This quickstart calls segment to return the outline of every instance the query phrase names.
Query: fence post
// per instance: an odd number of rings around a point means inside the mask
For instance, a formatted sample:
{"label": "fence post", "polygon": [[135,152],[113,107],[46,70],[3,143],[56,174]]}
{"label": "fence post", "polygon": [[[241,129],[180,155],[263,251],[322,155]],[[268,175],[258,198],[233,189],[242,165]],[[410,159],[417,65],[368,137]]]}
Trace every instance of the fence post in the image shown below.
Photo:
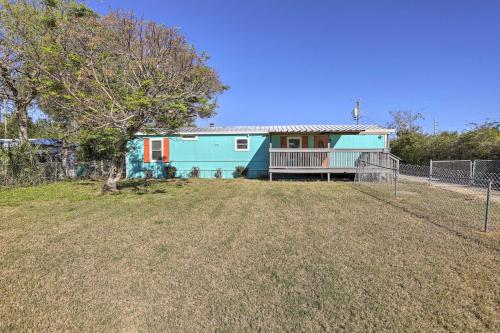
{"label": "fence post", "polygon": [[488,230],[489,218],[490,200],[490,194],[492,186],[492,181],[489,181],[488,184],[486,200],[485,216],[484,227],[484,232],[487,232]]}
{"label": "fence post", "polygon": [[429,175],[429,183],[432,183],[432,179],[433,167],[433,162],[431,158],[430,162]]}
{"label": "fence post", "polygon": [[475,170],[474,172],[475,165],[475,161],[471,160],[470,162],[469,179],[470,177],[469,184],[469,185],[473,185],[474,183],[474,178]]}
{"label": "fence post", "polygon": [[57,182],[58,177],[57,173],[58,175],[58,170],[57,166],[58,164],[59,163],[55,162],[55,169],[54,182]]}

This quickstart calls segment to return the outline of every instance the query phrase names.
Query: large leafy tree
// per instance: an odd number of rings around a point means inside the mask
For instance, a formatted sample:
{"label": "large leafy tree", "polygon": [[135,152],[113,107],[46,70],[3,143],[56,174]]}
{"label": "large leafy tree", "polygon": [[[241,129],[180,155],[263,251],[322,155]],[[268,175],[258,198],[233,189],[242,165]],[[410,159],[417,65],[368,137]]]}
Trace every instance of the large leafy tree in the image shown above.
{"label": "large leafy tree", "polygon": [[28,140],[28,130],[29,124],[28,109],[39,93],[41,87],[40,70],[33,62],[39,63],[43,62],[38,51],[42,45],[41,41],[46,33],[50,31],[52,24],[50,18],[53,4],[49,1],[44,2],[16,1],[0,0],[0,98],[10,100],[14,107],[14,114],[17,119],[19,140],[24,143]]}
{"label": "large leafy tree", "polygon": [[0,0],[0,98],[11,101],[18,126],[18,136],[22,144],[28,140],[29,132],[29,122],[28,111],[35,101],[46,89],[47,81],[43,79],[42,73],[49,60],[48,56],[53,56],[47,47],[47,42],[54,39],[53,34],[58,34],[62,32],[58,27],[64,25],[64,21],[77,25],[77,18],[88,13],[92,13],[88,8],[77,2],[72,0]]}
{"label": "large leafy tree", "polygon": [[422,133],[423,131],[422,126],[418,125],[418,121],[424,119],[423,115],[418,112],[414,112],[410,110],[400,110],[396,111],[388,111],[392,119],[387,125],[390,128],[394,128],[398,137],[402,135],[413,133]]}
{"label": "large leafy tree", "polygon": [[103,187],[103,191],[115,191],[123,170],[128,141],[139,130],[152,130],[158,127],[172,129],[192,122],[196,118],[213,116],[217,107],[216,96],[227,88],[220,81],[216,72],[207,65],[207,55],[196,51],[178,30],[153,22],[140,19],[130,13],[113,12],[103,17],[86,15],[78,25],[67,21],[57,27],[61,33],[51,35],[53,39],[45,47],[52,56],[52,61],[43,66],[44,72],[43,79],[50,88],[43,94],[42,99],[57,103],[57,110],[76,122],[80,128],[89,130],[104,129],[113,129],[117,137],[110,175]]}
{"label": "large leafy tree", "polygon": [[38,24],[33,22],[32,18],[37,16],[35,7],[30,6],[25,2],[20,3],[2,0],[0,11],[0,95],[2,99],[7,99],[13,102],[18,123],[20,140],[24,142],[28,140],[28,109],[38,94],[38,84],[39,72],[27,59],[25,50],[28,46],[24,37],[39,28]]}
{"label": "large leafy tree", "polygon": [[[58,124],[51,120],[46,118],[42,118],[32,119],[32,117],[28,117],[27,124],[28,133],[30,137],[39,138],[60,138],[60,130]],[[1,135],[7,139],[14,139],[18,138],[18,132],[19,126],[17,117],[13,116],[7,116],[7,130],[6,134]],[[3,128],[1,132],[3,133]]]}

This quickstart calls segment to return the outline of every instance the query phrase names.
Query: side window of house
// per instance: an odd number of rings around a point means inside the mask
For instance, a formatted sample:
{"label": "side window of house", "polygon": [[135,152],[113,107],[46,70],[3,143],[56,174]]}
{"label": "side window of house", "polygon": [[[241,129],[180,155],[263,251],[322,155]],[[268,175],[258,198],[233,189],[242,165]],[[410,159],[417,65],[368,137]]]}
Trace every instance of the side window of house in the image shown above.
{"label": "side window of house", "polygon": [[162,141],[160,140],[152,140],[151,143],[151,160],[154,161],[158,161],[162,160]]}
{"label": "side window of house", "polygon": [[236,138],[235,141],[235,150],[238,151],[248,151],[249,149],[249,139],[247,138]]}
{"label": "side window of house", "polygon": [[198,140],[198,136],[194,135],[182,135],[181,138],[182,141],[194,141]]}

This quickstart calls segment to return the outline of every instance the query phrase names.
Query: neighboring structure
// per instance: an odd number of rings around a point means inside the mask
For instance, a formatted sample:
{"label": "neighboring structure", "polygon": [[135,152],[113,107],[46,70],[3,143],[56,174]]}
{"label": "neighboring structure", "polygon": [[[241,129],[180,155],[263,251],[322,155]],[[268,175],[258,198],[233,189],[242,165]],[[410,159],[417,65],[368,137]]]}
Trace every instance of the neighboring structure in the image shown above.
{"label": "neighboring structure", "polygon": [[327,174],[329,179],[330,173],[355,173],[356,163],[362,153],[379,154],[388,160],[394,158],[389,152],[389,135],[393,130],[374,125],[305,125],[303,126],[243,126],[235,127],[181,128],[176,131],[160,131],[154,135],[138,133],[136,138],[129,143],[129,151],[127,155],[127,178],[143,178],[149,172],[156,178],[166,177],[166,167],[172,166],[176,168],[178,177],[188,177],[193,167],[200,168],[200,178],[213,178],[219,168],[223,178],[234,178],[236,166],[246,167],[248,178],[272,177],[275,173],[316,173]]}
{"label": "neighboring structure", "polygon": [[[29,139],[29,142],[34,145],[38,145],[44,148],[60,147],[61,145],[61,141],[57,139]],[[19,140],[17,139],[0,139],[0,146],[5,148],[9,148],[11,147],[19,144]]]}
{"label": "neighboring structure", "polygon": [[[63,147],[61,139],[50,139],[41,138],[39,139],[29,139],[30,144],[35,145],[41,148],[40,155],[40,162],[49,161],[58,161],[62,160],[62,151]],[[19,144],[19,139],[0,139],[0,147],[8,149]],[[76,145],[71,145],[68,152],[69,156],[68,157],[69,163],[76,163]]]}

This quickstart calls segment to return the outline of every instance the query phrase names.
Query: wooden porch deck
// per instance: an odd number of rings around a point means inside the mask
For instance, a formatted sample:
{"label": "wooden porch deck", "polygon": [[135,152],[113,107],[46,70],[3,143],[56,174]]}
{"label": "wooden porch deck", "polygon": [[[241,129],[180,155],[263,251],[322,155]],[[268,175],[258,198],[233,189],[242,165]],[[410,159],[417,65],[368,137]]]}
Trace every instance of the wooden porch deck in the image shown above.
{"label": "wooden porch deck", "polygon": [[297,173],[309,174],[313,173],[320,174],[327,174],[330,181],[330,174],[347,173],[355,173],[360,159],[369,164],[363,168],[365,172],[373,167],[373,172],[379,172],[384,169],[399,169],[399,159],[393,155],[386,149],[345,149],[323,148],[269,148],[270,159],[269,172],[270,181],[274,174],[286,173],[285,174]]}

